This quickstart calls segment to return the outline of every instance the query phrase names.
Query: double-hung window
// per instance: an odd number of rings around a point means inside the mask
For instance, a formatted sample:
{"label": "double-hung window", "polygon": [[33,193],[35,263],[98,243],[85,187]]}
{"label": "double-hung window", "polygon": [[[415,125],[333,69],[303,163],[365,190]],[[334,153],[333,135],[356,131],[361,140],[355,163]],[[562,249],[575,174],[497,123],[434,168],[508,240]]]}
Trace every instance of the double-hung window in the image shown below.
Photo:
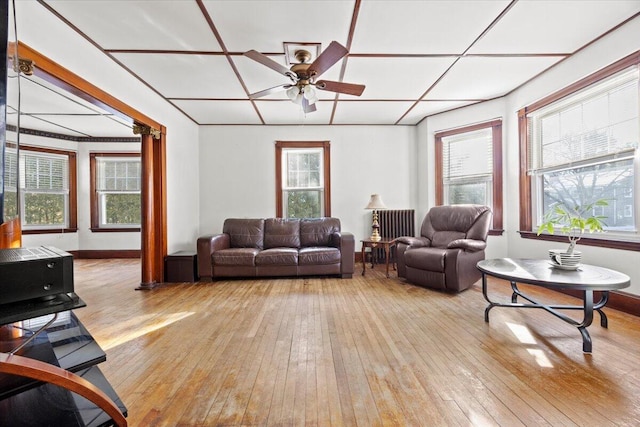
{"label": "double-hung window", "polygon": [[40,232],[56,230],[76,230],[76,222],[75,165],[76,154],[71,152],[31,147],[20,147],[19,154],[20,187],[22,195],[20,208],[22,220],[22,227],[25,232]]}
{"label": "double-hung window", "polygon": [[141,163],[139,154],[133,153],[90,153],[91,172],[93,177],[92,230],[97,231],[113,230],[124,231],[139,231],[141,222]]}
{"label": "double-hung window", "polygon": [[18,160],[17,151],[14,144],[7,143],[7,147],[5,148],[3,185],[2,202],[2,215],[0,218],[1,222],[16,218],[18,214]]}
{"label": "double-hung window", "polygon": [[330,216],[329,158],[329,142],[287,142],[277,141],[276,146],[276,179],[278,188],[276,197],[277,209],[276,216],[286,218],[304,218]]}
{"label": "double-hung window", "polygon": [[589,78],[575,90],[568,90],[569,94],[521,111],[521,121],[526,127],[520,131],[525,132],[527,163],[526,176],[521,175],[530,190],[529,206],[523,207],[531,212],[531,223],[523,225],[530,230],[535,230],[545,214],[556,204],[563,204],[568,207],[589,205],[599,200],[606,200],[607,206],[594,206],[592,214],[604,216],[606,234],[592,237],[608,240],[635,240],[640,226],[639,209],[640,170],[638,152],[640,134],[638,54],[636,59],[615,64],[594,77]]}
{"label": "double-hung window", "polygon": [[496,120],[488,122],[481,123],[435,133],[436,159],[436,204],[441,205],[470,204],[477,204],[489,206],[492,210],[494,217],[492,229],[494,234],[500,233],[502,226],[502,173],[501,169],[502,127],[502,120]]}

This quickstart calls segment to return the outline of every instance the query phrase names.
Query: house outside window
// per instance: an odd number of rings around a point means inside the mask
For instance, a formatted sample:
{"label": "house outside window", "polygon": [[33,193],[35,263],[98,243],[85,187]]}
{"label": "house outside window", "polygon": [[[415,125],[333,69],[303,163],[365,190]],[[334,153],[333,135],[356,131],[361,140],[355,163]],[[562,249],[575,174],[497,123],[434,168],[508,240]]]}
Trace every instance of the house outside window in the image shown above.
{"label": "house outside window", "polygon": [[141,163],[139,153],[90,153],[90,159],[92,182],[92,231],[139,231],[141,222]]}
{"label": "house outside window", "polygon": [[25,234],[32,232],[73,231],[77,229],[75,177],[76,153],[42,148],[22,146],[19,151],[19,160],[20,206],[22,229]]}
{"label": "house outside window", "polygon": [[436,157],[436,205],[477,204],[489,206],[492,210],[494,218],[492,228],[492,234],[500,234],[502,227],[502,162],[501,158],[502,144],[502,120],[494,120],[489,122],[481,123],[435,133]]}
{"label": "house outside window", "polygon": [[637,194],[634,190],[638,178],[636,154],[640,132],[638,108],[638,66],[632,66],[526,115],[529,134],[529,173],[531,177],[532,207],[536,223],[558,203],[569,207],[590,204],[600,199],[606,200],[608,205],[593,213],[605,216],[606,230],[610,232],[637,232],[639,219],[626,206],[637,204]]}
{"label": "house outside window", "polygon": [[277,209],[276,216],[284,218],[308,218],[330,216],[329,152],[329,142],[291,142],[277,141],[276,146],[276,174],[277,192],[276,197]]}

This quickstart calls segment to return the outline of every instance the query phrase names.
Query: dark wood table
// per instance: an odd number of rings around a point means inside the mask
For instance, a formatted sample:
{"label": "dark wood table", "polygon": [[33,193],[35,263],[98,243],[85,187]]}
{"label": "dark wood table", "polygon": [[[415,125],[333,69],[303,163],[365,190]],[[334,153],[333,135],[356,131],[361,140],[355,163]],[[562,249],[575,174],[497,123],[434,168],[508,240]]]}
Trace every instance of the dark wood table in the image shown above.
{"label": "dark wood table", "polygon": [[[364,239],[366,240],[361,240],[362,246],[361,252],[362,258],[363,267],[362,274],[364,277],[366,268],[366,253],[365,249],[368,247],[372,249],[371,254],[372,258],[371,263],[373,269],[375,259],[374,258],[373,249],[378,247],[383,248],[385,253],[386,273],[386,277],[389,278],[389,267],[390,251],[396,244],[396,240],[394,239],[389,240],[385,239],[378,241],[373,241],[369,239]],[[395,260],[392,267],[396,270]]]}
{"label": "dark wood table", "polygon": [[[576,270],[572,271],[554,268],[548,260],[500,258],[485,260],[478,262],[477,267],[482,273],[482,289],[484,297],[489,304],[486,308],[484,316],[485,322],[489,322],[489,311],[495,307],[536,308],[543,309],[566,322],[577,327],[583,337],[583,352],[592,353],[592,340],[586,328],[592,324],[594,310],[599,313],[602,327],[607,328],[608,324],[607,316],[602,310],[608,301],[609,291],[624,288],[630,286],[630,277],[624,274],[607,268],[583,264]],[[521,283],[539,286],[550,289],[569,289],[583,292],[583,304],[573,306],[544,304],[534,300],[518,289],[517,283]],[[488,295],[487,275],[509,281],[512,289],[511,303],[499,303],[491,300]],[[579,322],[556,310],[583,310],[583,320]],[[600,301],[594,303],[594,291],[601,292]],[[518,296],[529,303],[517,303]]]}

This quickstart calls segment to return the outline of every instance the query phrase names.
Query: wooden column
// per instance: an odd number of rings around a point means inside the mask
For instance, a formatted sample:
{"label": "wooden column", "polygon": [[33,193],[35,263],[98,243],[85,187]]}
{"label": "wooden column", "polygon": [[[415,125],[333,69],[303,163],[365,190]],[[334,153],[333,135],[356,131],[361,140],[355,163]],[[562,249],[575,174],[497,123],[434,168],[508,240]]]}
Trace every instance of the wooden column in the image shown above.
{"label": "wooden column", "polygon": [[142,166],[141,187],[141,209],[142,213],[141,224],[141,260],[142,270],[141,285],[136,289],[143,290],[152,289],[164,280],[164,267],[163,262],[166,251],[166,222],[165,218],[166,208],[164,169],[165,159],[165,151],[164,146],[165,136],[163,132],[143,125],[135,125],[133,133],[141,135],[141,162]]}

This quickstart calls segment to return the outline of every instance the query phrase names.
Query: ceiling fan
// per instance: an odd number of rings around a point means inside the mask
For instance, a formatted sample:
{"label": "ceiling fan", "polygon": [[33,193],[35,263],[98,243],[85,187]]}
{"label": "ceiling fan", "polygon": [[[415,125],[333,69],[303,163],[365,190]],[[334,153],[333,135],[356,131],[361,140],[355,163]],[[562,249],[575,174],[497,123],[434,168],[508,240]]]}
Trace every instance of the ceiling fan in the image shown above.
{"label": "ceiling fan", "polygon": [[295,50],[295,58],[300,62],[293,65],[290,69],[254,50],[247,51],[244,55],[288,77],[291,82],[248,95],[252,99],[263,97],[281,90],[285,90],[288,97],[295,103],[301,105],[305,113],[316,111],[315,103],[318,99],[315,89],[358,96],[366,89],[364,85],[355,84],[316,79],[347,54],[348,50],[336,41],[332,41],[329,45],[312,63],[307,62],[312,58],[310,52],[303,50]]}

